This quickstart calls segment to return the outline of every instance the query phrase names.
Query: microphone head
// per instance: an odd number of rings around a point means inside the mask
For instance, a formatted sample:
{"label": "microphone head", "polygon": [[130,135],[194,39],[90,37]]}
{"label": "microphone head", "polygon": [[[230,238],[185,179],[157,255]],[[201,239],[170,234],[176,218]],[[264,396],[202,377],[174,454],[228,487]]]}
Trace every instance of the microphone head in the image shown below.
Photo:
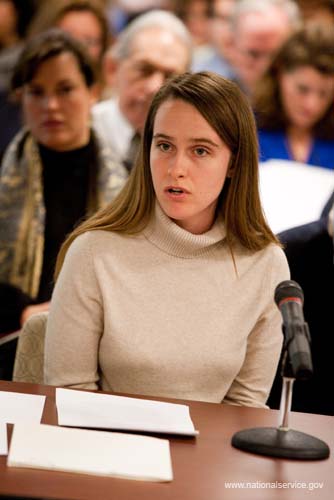
{"label": "microphone head", "polygon": [[303,303],[304,299],[304,295],[302,289],[298,283],[292,280],[285,280],[276,286],[274,299],[276,304],[279,305],[283,299],[292,298],[299,299]]}

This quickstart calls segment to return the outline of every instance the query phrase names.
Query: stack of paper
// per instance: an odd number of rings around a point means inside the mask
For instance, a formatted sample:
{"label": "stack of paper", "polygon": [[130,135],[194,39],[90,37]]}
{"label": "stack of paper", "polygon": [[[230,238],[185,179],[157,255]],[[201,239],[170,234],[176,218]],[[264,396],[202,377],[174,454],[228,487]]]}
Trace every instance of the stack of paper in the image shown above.
{"label": "stack of paper", "polygon": [[157,481],[169,481],[173,479],[169,445],[167,440],[143,436],[78,429],[68,429],[55,426],[19,423],[14,426],[7,466],[36,468],[119,477],[130,479],[135,479]]}
{"label": "stack of paper", "polygon": [[7,454],[8,450],[7,443],[7,423],[28,422],[40,422],[42,416],[45,400],[45,396],[27,394],[14,392],[0,391],[0,455]]}
{"label": "stack of paper", "polygon": [[116,429],[147,432],[179,434],[193,436],[199,434],[195,429],[189,413],[189,407],[185,405],[133,398],[75,390],[56,388],[56,401],[59,425],[78,427]]}
{"label": "stack of paper", "polygon": [[274,233],[317,220],[320,216],[323,208],[333,191],[334,187],[334,177],[333,170],[328,169],[285,160],[270,160],[260,165],[260,191],[262,203],[267,220]]}

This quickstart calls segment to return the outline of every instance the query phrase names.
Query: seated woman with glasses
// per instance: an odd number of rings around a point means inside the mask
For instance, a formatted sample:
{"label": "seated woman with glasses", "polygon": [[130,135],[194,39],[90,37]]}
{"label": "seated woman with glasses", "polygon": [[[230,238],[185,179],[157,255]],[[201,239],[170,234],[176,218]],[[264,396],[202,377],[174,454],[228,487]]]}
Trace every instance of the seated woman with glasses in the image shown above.
{"label": "seated woman with glasses", "polygon": [[276,285],[289,277],[288,265],[283,252],[263,217],[258,190],[258,157],[255,122],[247,100],[236,84],[213,73],[204,72],[177,76],[167,82],[153,98],[144,129],[140,153],[126,185],[114,201],[76,229],[63,245],[57,263],[57,279],[47,326],[45,350],[45,380],[48,384],[158,396],[173,397],[260,407],[264,405],[273,380],[282,344],[281,317],[273,299]]}
{"label": "seated woman with glasses", "polygon": [[56,29],[45,32],[31,40],[22,52],[12,79],[12,86],[21,97],[26,126],[19,133],[8,147],[1,166],[0,189],[0,333],[16,330],[33,313],[48,309],[53,286],[53,274],[57,253],[66,235],[87,215],[110,202],[123,185],[127,176],[124,167],[116,162],[111,151],[103,145],[90,126],[90,109],[95,100],[95,77],[93,67],[81,44],[60,30]]}
{"label": "seated woman with glasses", "polygon": [[334,29],[319,25],[310,25],[292,36],[284,45],[279,52],[265,75],[256,90],[253,103],[256,114],[259,131],[260,159],[264,161],[271,159],[293,160],[299,162],[325,168],[334,169],[334,57],[333,53],[334,41]]}

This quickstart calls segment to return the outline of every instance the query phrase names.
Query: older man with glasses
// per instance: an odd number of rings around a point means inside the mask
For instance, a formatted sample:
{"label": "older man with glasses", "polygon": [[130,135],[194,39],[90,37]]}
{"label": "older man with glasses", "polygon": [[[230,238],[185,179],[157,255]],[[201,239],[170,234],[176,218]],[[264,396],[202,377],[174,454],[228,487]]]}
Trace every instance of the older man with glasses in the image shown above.
{"label": "older man with glasses", "polygon": [[269,65],[274,56],[283,43],[292,32],[300,26],[300,17],[298,7],[294,0],[240,0],[236,5],[231,19],[233,62],[238,81],[245,91],[249,94],[251,94],[257,82]]}
{"label": "older man with glasses", "polygon": [[122,31],[108,55],[109,74],[114,92],[112,98],[98,104],[93,107],[93,124],[103,139],[111,148],[118,158],[130,172],[138,147],[139,140],[152,98],[167,78],[184,72],[190,67],[192,52],[192,44],[190,34],[181,20],[171,13],[156,9],[136,18]]}

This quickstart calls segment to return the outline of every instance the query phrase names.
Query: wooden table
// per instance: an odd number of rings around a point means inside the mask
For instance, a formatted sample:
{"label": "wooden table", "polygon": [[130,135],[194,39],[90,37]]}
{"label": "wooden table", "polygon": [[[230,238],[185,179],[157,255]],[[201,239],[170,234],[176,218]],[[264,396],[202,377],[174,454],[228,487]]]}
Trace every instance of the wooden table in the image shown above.
{"label": "wooden table", "polygon": [[[57,499],[130,500],[163,500],[167,499],[180,500],[270,500],[274,499],[287,500],[329,500],[334,498],[334,418],[327,416],[296,413],[291,413],[291,427],[313,435],[327,442],[331,450],[331,458],[321,461],[297,461],[259,456],[237,450],[231,446],[231,436],[238,430],[261,426],[278,426],[279,416],[277,411],[189,401],[169,400],[189,404],[192,421],[201,434],[195,438],[170,437],[174,480],[170,483],[155,483],[76,474],[18,468],[6,468],[6,457],[0,456],[0,495],[16,495],[24,498],[37,497]],[[57,415],[54,397],[56,388],[48,386],[0,381],[0,390],[47,395],[42,422],[57,425]],[[227,486],[227,482],[251,483],[252,487],[231,489]],[[300,482],[309,485],[317,482],[323,483],[322,489],[301,489]],[[294,488],[278,487],[280,483],[294,483]],[[264,487],[264,483],[275,483],[276,488]]]}

